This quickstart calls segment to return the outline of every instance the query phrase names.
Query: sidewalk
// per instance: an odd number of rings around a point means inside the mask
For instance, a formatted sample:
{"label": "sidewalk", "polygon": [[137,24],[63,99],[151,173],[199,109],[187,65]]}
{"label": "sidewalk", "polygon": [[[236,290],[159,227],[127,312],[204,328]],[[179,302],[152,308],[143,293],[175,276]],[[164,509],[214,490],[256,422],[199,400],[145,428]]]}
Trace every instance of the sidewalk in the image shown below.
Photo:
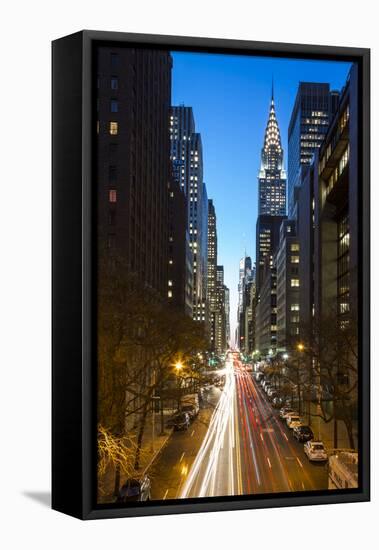
{"label": "sidewalk", "polygon": [[[166,428],[163,435],[160,434],[160,417],[157,413],[155,416],[155,436],[153,440],[153,427],[152,416],[149,417],[145,427],[141,451],[140,468],[136,470],[134,475],[138,478],[143,476],[150,468],[162,451],[168,442],[173,432],[172,428]],[[101,492],[99,489],[99,503],[109,503],[114,502],[115,498],[113,494],[115,478],[115,468],[113,467],[107,470],[101,480]],[[121,473],[120,488],[126,480],[126,476]],[[165,413],[165,423],[171,412]]]}
{"label": "sidewalk", "polygon": [[[329,450],[334,448],[334,422],[333,420],[327,423],[315,416],[311,416],[311,420],[310,424],[316,438],[324,442],[325,447]],[[351,447],[346,428],[343,422],[339,420],[337,425],[338,441],[338,448],[348,449]],[[356,426],[353,432],[355,444],[357,446],[358,438],[357,428]],[[312,414],[316,414],[318,405],[312,404],[311,411]],[[303,418],[307,418],[307,414],[303,414]]]}

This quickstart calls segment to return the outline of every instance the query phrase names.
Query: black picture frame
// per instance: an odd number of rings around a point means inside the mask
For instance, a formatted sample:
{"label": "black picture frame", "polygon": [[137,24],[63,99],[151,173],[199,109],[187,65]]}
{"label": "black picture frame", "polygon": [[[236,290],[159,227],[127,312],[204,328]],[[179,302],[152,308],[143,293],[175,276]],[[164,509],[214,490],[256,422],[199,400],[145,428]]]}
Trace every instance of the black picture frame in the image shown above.
{"label": "black picture frame", "polygon": [[[83,519],[90,519],[274,507],[369,501],[370,494],[370,49],[261,42],[94,31],[86,30],[54,41],[52,45],[52,67],[53,121],[52,125],[53,237],[52,346],[52,509]],[[359,388],[360,406],[359,433],[360,463],[359,468],[360,488],[341,492],[282,494],[189,500],[165,503],[161,501],[125,508],[115,505],[101,508],[95,504],[94,466],[96,454],[95,429],[96,422],[95,371],[94,365],[96,337],[94,320],[96,307],[94,236],[96,232],[94,216],[95,206],[91,182],[94,169],[93,146],[93,47],[100,43],[114,43],[141,47],[276,57],[353,61],[357,63],[359,73],[360,125],[359,164],[361,187],[359,203],[360,237],[359,339],[360,345],[360,381]]]}

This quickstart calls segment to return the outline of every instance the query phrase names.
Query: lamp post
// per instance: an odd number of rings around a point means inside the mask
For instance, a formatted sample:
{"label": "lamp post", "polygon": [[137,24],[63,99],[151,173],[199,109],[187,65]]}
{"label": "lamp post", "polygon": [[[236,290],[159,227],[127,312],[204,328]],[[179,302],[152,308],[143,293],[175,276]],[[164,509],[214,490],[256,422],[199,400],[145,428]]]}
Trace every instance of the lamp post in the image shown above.
{"label": "lamp post", "polygon": [[184,365],[183,364],[179,359],[175,364],[175,373],[177,377],[177,381],[178,397],[177,402],[178,406],[178,410],[180,407],[180,403],[181,399],[180,392],[180,374],[183,369]]}

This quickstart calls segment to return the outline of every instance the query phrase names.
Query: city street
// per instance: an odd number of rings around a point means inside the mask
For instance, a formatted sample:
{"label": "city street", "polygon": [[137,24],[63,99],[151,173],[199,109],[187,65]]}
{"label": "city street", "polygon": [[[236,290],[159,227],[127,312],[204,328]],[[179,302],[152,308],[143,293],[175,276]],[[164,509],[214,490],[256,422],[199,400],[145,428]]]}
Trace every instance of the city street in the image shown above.
{"label": "city street", "polygon": [[[278,414],[271,406],[259,386],[245,369],[237,355],[228,354],[225,364],[225,385],[216,407],[212,412],[208,411],[209,423],[207,430],[204,424],[206,415],[198,419],[187,432],[175,434],[156,465],[159,471],[159,490],[153,491],[153,498],[182,498],[282,492],[327,489],[327,472],[324,464],[310,464],[303,451],[303,444],[297,442]],[[165,471],[167,486],[162,486],[161,469]],[[197,438],[192,436],[195,429]]]}

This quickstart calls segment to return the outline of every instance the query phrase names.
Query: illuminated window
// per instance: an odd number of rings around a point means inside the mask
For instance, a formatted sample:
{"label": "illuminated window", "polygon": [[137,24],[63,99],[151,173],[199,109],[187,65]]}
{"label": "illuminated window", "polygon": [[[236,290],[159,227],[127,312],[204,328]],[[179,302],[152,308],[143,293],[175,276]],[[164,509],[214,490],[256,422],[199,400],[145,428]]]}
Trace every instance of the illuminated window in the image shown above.
{"label": "illuminated window", "polygon": [[299,245],[298,243],[295,243],[291,244],[290,248],[291,252],[295,252],[299,251]]}
{"label": "illuminated window", "polygon": [[116,203],[117,201],[117,191],[114,189],[110,189],[109,192],[109,202],[112,203]]}
{"label": "illuminated window", "polygon": [[293,278],[295,279],[291,279],[291,287],[299,287],[299,279],[297,278]]}
{"label": "illuminated window", "polygon": [[110,109],[112,113],[117,113],[118,111],[118,101],[115,99],[111,99]]}
{"label": "illuminated window", "polygon": [[109,133],[112,135],[118,135],[118,122],[111,121],[109,124]]}
{"label": "illuminated window", "polygon": [[347,164],[349,160],[349,146],[347,146],[340,160],[339,165],[339,172],[341,175],[343,171]]}
{"label": "illuminated window", "polygon": [[291,263],[299,263],[299,256],[297,256],[293,255],[292,257],[291,255]]}
{"label": "illuminated window", "polygon": [[300,309],[299,304],[291,304],[291,311],[299,311]]}
{"label": "illuminated window", "polygon": [[118,88],[118,77],[113,76],[112,78],[111,76],[111,89],[113,90],[117,90]]}
{"label": "illuminated window", "polygon": [[170,289],[168,292],[168,298],[172,298],[172,292]]}
{"label": "illuminated window", "polygon": [[172,287],[173,283],[172,284],[172,280],[168,280],[168,286],[171,287]]}

